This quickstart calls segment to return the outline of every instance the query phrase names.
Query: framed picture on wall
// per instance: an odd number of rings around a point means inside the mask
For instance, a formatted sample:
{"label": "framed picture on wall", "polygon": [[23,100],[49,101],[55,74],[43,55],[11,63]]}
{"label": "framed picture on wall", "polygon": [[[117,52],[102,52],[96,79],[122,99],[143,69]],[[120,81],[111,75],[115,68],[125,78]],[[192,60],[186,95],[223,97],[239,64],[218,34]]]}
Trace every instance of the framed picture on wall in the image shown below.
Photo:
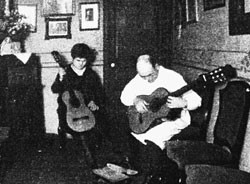
{"label": "framed picture on wall", "polygon": [[63,18],[56,18],[46,17],[45,19],[46,25],[46,29],[45,38],[46,40],[56,38],[64,38],[71,39],[71,17]]}
{"label": "framed picture on wall", "polygon": [[30,5],[22,4],[18,4],[18,12],[23,15],[25,16],[24,21],[25,22],[31,25],[31,32],[36,32],[37,28],[37,5],[33,5],[29,4]]}
{"label": "framed picture on wall", "polygon": [[198,21],[198,0],[185,0],[186,10],[186,22],[189,23],[194,23]]}
{"label": "framed picture on wall", "polygon": [[204,11],[205,11],[217,8],[224,7],[225,5],[225,0],[204,0]]}
{"label": "framed picture on wall", "polygon": [[42,5],[42,15],[45,16],[50,16],[67,15],[73,15],[75,11],[75,0],[43,0]]}
{"label": "framed picture on wall", "polygon": [[250,34],[250,0],[229,0],[229,35],[235,35]]}
{"label": "framed picture on wall", "polygon": [[79,21],[80,19],[80,30],[98,30],[99,28],[99,17],[100,19],[99,10],[99,3],[97,2],[93,2],[95,3],[80,3],[79,8],[79,12],[80,16]]}

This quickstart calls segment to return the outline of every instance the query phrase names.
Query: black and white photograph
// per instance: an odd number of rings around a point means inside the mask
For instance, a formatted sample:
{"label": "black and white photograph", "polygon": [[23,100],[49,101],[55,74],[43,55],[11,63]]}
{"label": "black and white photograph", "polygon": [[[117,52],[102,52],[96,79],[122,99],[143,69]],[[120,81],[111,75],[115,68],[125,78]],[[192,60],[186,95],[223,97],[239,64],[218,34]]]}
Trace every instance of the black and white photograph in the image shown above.
{"label": "black and white photograph", "polygon": [[0,0],[0,184],[250,184],[250,0]]}

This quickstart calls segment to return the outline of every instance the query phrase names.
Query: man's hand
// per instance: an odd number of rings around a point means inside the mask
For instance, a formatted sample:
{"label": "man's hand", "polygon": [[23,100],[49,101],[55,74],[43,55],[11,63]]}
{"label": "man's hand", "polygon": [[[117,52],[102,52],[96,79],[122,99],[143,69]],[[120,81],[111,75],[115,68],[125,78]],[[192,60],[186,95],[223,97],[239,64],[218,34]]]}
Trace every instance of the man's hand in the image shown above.
{"label": "man's hand", "polygon": [[88,107],[91,111],[95,111],[99,110],[99,106],[98,106],[93,102],[95,101],[90,101],[88,105]]}
{"label": "man's hand", "polygon": [[143,113],[148,111],[147,107],[145,106],[149,104],[144,100],[140,98],[136,97],[134,100],[134,104],[136,109],[139,113]]}
{"label": "man's hand", "polygon": [[169,108],[186,108],[187,106],[187,101],[184,99],[180,97],[177,97],[169,96],[167,100],[167,103],[166,103]]}

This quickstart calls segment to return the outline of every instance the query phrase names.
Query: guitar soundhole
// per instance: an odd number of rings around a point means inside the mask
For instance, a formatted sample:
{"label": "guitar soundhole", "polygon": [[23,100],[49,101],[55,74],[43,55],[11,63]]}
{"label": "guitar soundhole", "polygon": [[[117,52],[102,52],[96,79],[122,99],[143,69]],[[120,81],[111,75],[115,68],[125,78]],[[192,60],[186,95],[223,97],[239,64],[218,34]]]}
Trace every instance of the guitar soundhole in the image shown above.
{"label": "guitar soundhole", "polygon": [[139,117],[139,123],[142,124],[143,123],[142,114],[140,112]]}

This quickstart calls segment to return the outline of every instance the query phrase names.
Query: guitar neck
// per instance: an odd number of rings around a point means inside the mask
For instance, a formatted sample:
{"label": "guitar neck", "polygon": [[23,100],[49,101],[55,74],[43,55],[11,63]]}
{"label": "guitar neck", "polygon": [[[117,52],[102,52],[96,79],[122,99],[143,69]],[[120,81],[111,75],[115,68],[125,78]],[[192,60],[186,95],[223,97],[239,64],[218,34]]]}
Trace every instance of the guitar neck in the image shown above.
{"label": "guitar neck", "polygon": [[[66,84],[66,88],[69,93],[70,98],[70,102],[73,107],[78,108],[80,105],[80,103],[77,97],[76,96],[74,91],[72,87],[68,77],[67,76],[65,80]],[[55,60],[59,65],[62,68],[66,71],[67,69],[67,64],[64,63],[61,56],[60,55],[58,51],[52,51],[51,53],[53,56]]]}
{"label": "guitar neck", "polygon": [[169,94],[171,96],[176,96],[176,97],[181,95],[189,90],[202,85],[203,86],[207,86],[217,84],[225,81],[232,78],[236,77],[237,75],[236,69],[234,68],[230,65],[226,65],[225,67],[219,67],[219,68],[205,74],[200,75],[196,80],[185,86],[176,91]]}
{"label": "guitar neck", "polygon": [[169,96],[173,96],[176,97],[180,96],[194,87],[196,83],[196,81],[193,82],[189,84],[184,86],[176,91],[169,94]]}
{"label": "guitar neck", "polygon": [[195,81],[191,83],[190,84],[185,86],[174,92],[170,93],[162,98],[154,98],[149,105],[149,108],[154,112],[158,111],[162,105],[166,103],[168,98],[168,96],[173,96],[177,97],[188,91],[194,87],[196,83],[196,81]]}

